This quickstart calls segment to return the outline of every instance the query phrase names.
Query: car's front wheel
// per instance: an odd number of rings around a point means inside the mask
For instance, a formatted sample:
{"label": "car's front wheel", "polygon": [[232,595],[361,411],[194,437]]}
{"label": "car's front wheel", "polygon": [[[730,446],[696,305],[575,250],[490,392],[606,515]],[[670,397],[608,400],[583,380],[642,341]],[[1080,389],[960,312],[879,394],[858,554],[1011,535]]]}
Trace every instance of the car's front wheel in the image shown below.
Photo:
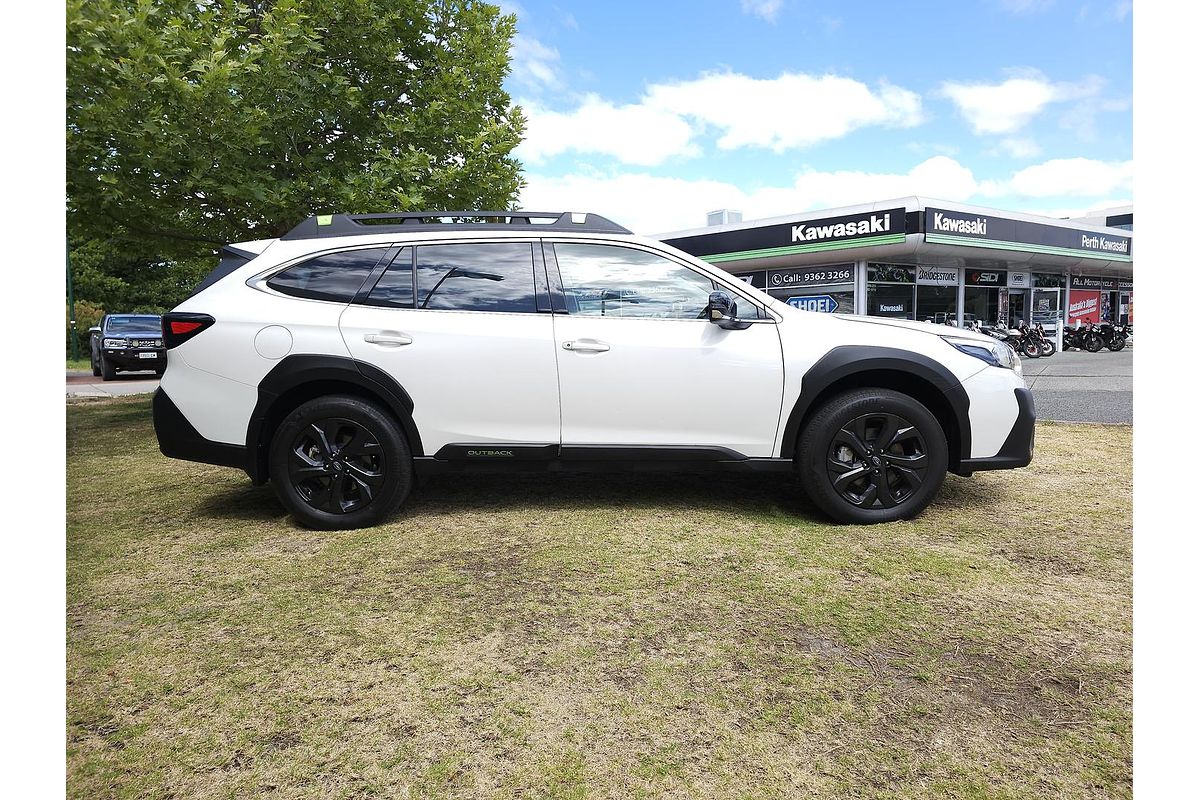
{"label": "car's front wheel", "polygon": [[837,395],[818,408],[809,421],[800,439],[798,457],[802,484],[813,501],[827,514],[842,523],[871,524],[913,518],[927,506],[945,479],[948,463],[947,439],[939,422],[924,405],[907,395],[889,389],[856,389]]}
{"label": "car's front wheel", "polygon": [[273,436],[270,448],[270,476],[280,501],[301,524],[316,529],[348,529],[373,526],[395,511],[407,497],[414,481],[410,448],[394,419],[380,407],[359,398],[341,395],[318,398],[301,405],[285,418]]}
{"label": "car's front wheel", "polygon": [[105,381],[115,380],[116,376],[116,370],[114,365],[101,353],[100,358],[100,364],[102,379]]}

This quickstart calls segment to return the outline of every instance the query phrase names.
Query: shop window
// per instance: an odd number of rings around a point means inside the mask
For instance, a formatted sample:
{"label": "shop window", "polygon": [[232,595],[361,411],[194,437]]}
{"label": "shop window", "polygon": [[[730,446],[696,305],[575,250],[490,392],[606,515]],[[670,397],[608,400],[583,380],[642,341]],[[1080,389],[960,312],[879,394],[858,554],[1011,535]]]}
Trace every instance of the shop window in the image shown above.
{"label": "shop window", "polygon": [[1001,290],[998,288],[967,286],[964,291],[964,325],[974,321],[989,324],[995,323],[1000,317],[999,297]]}
{"label": "shop window", "polygon": [[916,290],[916,320],[942,323],[957,319],[957,286],[917,285]]}
{"label": "shop window", "polygon": [[812,286],[770,290],[771,296],[804,310],[843,314],[854,314],[854,292],[852,283],[844,283],[824,286]]}
{"label": "shop window", "polygon": [[904,319],[914,319],[915,297],[913,285],[876,283],[869,283],[867,291],[867,315]]}

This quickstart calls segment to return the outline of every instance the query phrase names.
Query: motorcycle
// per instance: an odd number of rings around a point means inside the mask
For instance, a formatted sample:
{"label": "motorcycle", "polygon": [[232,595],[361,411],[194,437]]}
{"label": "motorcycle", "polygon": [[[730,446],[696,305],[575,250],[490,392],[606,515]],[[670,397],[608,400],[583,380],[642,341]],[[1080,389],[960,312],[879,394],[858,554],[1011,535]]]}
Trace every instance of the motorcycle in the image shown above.
{"label": "motorcycle", "polygon": [[1036,323],[1031,330],[1031,334],[1040,346],[1042,357],[1048,357],[1054,355],[1057,351],[1057,346],[1054,340],[1046,335],[1045,329],[1041,323]]}
{"label": "motorcycle", "polygon": [[1120,326],[1115,326],[1109,323],[1105,322],[1098,325],[1098,334],[1103,346],[1114,352],[1118,351],[1124,348],[1126,344],[1126,329]]}
{"label": "motorcycle", "polygon": [[998,320],[995,327],[981,325],[979,331],[1005,342],[1017,352],[1030,358],[1039,358],[1042,354],[1041,347],[1028,332],[1027,326],[1024,330],[1017,328],[1009,328],[1003,325],[1002,321]]}
{"label": "motorcycle", "polygon": [[1095,353],[1104,348],[1104,343],[1099,334],[1095,329],[1093,323],[1087,322],[1082,326],[1068,327],[1064,328],[1063,341],[1063,350],[1073,348]]}

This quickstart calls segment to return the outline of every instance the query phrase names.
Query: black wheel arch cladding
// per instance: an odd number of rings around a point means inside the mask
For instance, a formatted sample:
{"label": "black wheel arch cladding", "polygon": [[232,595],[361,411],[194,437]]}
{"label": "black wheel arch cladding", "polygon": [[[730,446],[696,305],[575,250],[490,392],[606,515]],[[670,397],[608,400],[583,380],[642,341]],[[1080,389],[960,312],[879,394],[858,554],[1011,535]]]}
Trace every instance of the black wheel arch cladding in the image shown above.
{"label": "black wheel arch cladding", "polygon": [[[968,396],[960,381],[943,365],[928,356],[900,349],[869,345],[843,345],[831,349],[806,372],[801,381],[801,390],[785,426],[780,456],[794,459],[803,426],[811,414],[826,399],[841,390],[874,386],[901,391],[926,404],[931,412],[943,427],[947,438],[951,468],[970,457],[971,443]],[[879,376],[899,384],[872,382],[871,376]]]}
{"label": "black wheel arch cladding", "polygon": [[351,358],[338,356],[294,354],[284,358],[259,382],[258,399],[247,428],[247,450],[251,455],[251,478],[257,483],[263,483],[268,477],[268,447],[271,434],[289,412],[303,402],[314,397],[341,391],[366,397],[381,402],[398,422],[413,456],[424,455],[419,433],[413,420],[414,403],[410,395],[400,383],[377,366]]}

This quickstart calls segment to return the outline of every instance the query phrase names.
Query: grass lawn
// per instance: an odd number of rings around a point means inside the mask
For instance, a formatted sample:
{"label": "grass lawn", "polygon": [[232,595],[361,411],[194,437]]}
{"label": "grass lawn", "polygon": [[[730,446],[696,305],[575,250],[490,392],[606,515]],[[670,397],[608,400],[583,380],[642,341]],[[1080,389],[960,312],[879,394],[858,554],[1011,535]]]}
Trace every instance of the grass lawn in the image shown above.
{"label": "grass lawn", "polygon": [[167,460],[157,452],[145,398],[68,406],[67,653],[67,790],[70,797],[830,797],[1099,798],[1131,795],[1131,428],[1040,424],[1035,462],[1028,470],[948,479],[935,504],[914,523],[842,528],[824,523],[793,481],[769,477],[626,476],[444,477],[428,481],[393,522],[372,530],[328,534],[298,528],[284,514],[269,487],[253,488],[240,471]]}
{"label": "grass lawn", "polygon": [[81,370],[90,372],[91,368],[91,364],[89,358],[76,359],[66,358],[66,370]]}

